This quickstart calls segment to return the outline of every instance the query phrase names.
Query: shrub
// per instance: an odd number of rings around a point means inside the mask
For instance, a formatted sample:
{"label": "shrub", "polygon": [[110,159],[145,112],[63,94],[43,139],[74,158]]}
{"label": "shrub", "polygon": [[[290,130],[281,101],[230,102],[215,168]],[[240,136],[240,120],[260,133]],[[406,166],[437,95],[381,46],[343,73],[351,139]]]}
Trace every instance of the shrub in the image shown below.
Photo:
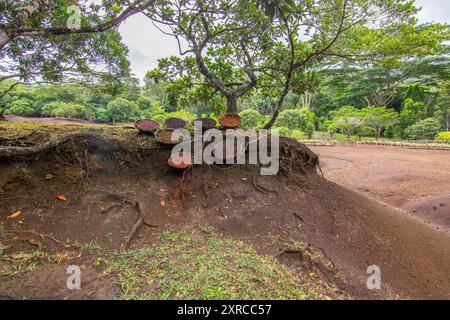
{"label": "shrub", "polygon": [[107,114],[110,120],[114,122],[118,122],[133,121],[140,117],[139,108],[136,103],[127,100],[123,98],[118,98],[109,102],[107,108]]}
{"label": "shrub", "polygon": [[152,117],[151,120],[152,120],[156,122],[162,126],[163,125],[164,125],[165,120],[168,118],[166,114],[159,114],[157,115]]}
{"label": "shrub", "polygon": [[280,128],[286,128],[290,130],[301,130],[302,128],[308,120],[306,115],[300,110],[285,110],[280,113],[276,122],[276,126]]}
{"label": "shrub", "polygon": [[304,133],[303,135],[302,131],[298,130],[293,130],[291,134],[291,138],[298,140],[305,138],[304,137]]}
{"label": "shrub", "polygon": [[108,122],[109,120],[108,113],[107,115],[107,110],[104,108],[100,108],[96,109],[96,119],[99,121]]}
{"label": "shrub", "polygon": [[258,128],[263,123],[264,117],[258,111],[251,109],[246,109],[239,114],[241,117],[242,121],[241,126],[246,129],[254,128]]}
{"label": "shrub", "polygon": [[24,99],[18,99],[20,100],[13,101],[8,107],[5,112],[5,114],[15,115],[20,116],[33,116],[35,113],[35,109],[31,106],[29,101]]}
{"label": "shrub", "polygon": [[283,127],[277,127],[272,129],[272,132],[277,134],[281,136],[290,136],[291,134],[291,130],[289,128]]}
{"label": "shrub", "polygon": [[422,120],[411,126],[406,129],[405,133],[409,139],[418,140],[433,140],[439,132],[441,126],[439,121],[434,118],[429,118]]}
{"label": "shrub", "polygon": [[315,126],[313,122],[307,122],[304,127],[303,130],[309,139],[311,139],[313,137],[315,130]]}
{"label": "shrub", "polygon": [[58,107],[52,110],[52,111],[51,115],[57,117],[73,118],[78,119],[84,119],[89,120],[93,118],[90,112],[87,107],[79,104],[65,103],[60,103]]}
{"label": "shrub", "polygon": [[441,132],[437,135],[436,140],[445,141],[450,141],[450,132]]}

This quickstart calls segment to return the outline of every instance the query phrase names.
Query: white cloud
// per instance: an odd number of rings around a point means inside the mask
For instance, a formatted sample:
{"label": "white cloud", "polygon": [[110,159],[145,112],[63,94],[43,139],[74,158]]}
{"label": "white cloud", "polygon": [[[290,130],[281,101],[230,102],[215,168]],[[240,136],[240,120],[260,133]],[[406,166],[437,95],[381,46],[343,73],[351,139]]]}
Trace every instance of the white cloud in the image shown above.
{"label": "white cloud", "polygon": [[124,43],[128,46],[130,52],[129,56],[131,63],[132,71],[139,79],[143,78],[148,70],[157,67],[157,60],[164,57],[178,54],[178,47],[175,39],[162,33],[143,15],[136,15],[128,19],[120,26],[119,30],[123,38]]}
{"label": "white cloud", "polygon": [[450,23],[450,0],[416,0],[415,2],[417,7],[422,7],[422,11],[418,15],[419,21],[422,23],[429,22],[446,23]]}

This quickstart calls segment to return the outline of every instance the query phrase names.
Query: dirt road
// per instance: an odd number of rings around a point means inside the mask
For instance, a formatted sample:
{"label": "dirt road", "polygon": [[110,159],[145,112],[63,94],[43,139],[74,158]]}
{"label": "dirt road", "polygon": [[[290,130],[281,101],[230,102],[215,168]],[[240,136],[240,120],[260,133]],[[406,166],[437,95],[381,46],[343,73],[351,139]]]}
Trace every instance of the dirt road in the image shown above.
{"label": "dirt road", "polygon": [[314,147],[310,148],[319,155],[324,173],[326,178],[355,191],[359,192],[388,204],[402,209],[436,227],[450,232],[450,151],[426,150],[417,150],[379,146],[360,146]]}

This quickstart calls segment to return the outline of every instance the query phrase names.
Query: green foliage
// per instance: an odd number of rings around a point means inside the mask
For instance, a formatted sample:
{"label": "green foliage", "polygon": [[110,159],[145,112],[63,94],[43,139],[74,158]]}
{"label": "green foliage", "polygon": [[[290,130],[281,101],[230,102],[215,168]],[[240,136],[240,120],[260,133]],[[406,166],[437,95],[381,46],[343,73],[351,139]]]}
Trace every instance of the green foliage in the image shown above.
{"label": "green foliage", "polygon": [[245,128],[246,129],[250,129],[250,128],[254,129],[258,128],[263,125],[263,124],[266,119],[265,117],[261,115],[258,111],[250,109],[248,109],[243,111],[239,114],[241,117],[242,122],[241,123],[241,127]]}
{"label": "green foliage", "polygon": [[304,134],[299,130],[293,130],[291,133],[290,137],[294,139],[300,140],[300,139],[304,138]]}
{"label": "green foliage", "polygon": [[96,111],[96,119],[99,121],[104,122],[108,122],[109,120],[108,112],[106,108],[97,108]]}
{"label": "green foliage", "polygon": [[152,100],[146,97],[140,97],[137,102],[141,111],[141,113],[143,117],[149,119],[159,114],[165,114],[165,111],[160,102],[156,100]]}
{"label": "green foliage", "polygon": [[344,134],[348,137],[346,138],[349,139],[356,129],[364,124],[364,113],[356,109],[352,106],[345,106],[329,113],[331,114],[332,120],[329,124],[330,131],[340,130]]}
{"label": "green foliage", "polygon": [[[69,78],[81,81],[104,81],[113,86],[123,81],[129,73],[129,62],[127,58],[128,49],[121,41],[121,36],[115,28],[101,32],[95,32],[54,36],[52,32],[45,33],[53,28],[64,30],[71,13],[67,10],[69,6],[75,4],[80,8],[82,15],[81,26],[97,25],[109,20],[120,13],[112,11],[108,1],[102,1],[97,5],[85,2],[76,2],[69,0],[52,1],[34,1],[32,7],[38,10],[24,21],[17,20],[17,13],[31,3],[26,1],[2,1],[0,5],[0,22],[1,28],[14,26],[14,32],[10,34],[8,44],[3,47],[3,40],[8,37],[2,37],[2,47],[0,51],[0,58],[8,63],[0,63],[0,74],[14,80],[30,83],[37,81],[59,82],[64,79]],[[44,36],[36,36],[35,32],[44,32]],[[24,34],[22,30],[36,30]],[[0,90],[0,95],[6,91]]]}
{"label": "green foliage", "polygon": [[153,109],[153,105],[151,100],[147,97],[143,96],[140,96],[137,100],[136,102],[139,107],[140,110],[142,111],[147,110],[151,110]]}
{"label": "green foliage", "polygon": [[362,110],[361,113],[365,121],[365,124],[373,129],[375,133],[377,139],[381,137],[382,133],[382,130],[392,126],[396,124],[398,120],[398,113],[391,109],[387,109],[386,107],[379,107],[371,106],[373,107],[368,107]]}
{"label": "green foliage", "polygon": [[14,101],[13,101],[4,112],[8,115],[28,116],[32,116],[35,115],[35,110],[31,105],[30,101],[26,99],[19,99]]}
{"label": "green foliage", "polygon": [[406,129],[418,122],[425,119],[427,116],[427,109],[425,105],[419,102],[415,102],[409,98],[404,101],[402,110],[400,113],[400,125],[403,131],[402,136],[403,138],[408,136]]}
{"label": "green foliage", "polygon": [[122,122],[130,120],[133,121],[139,119],[140,115],[139,108],[136,103],[127,100],[123,98],[116,98],[116,99],[108,103],[107,110],[107,115],[110,120],[114,122]]}
{"label": "green foliage", "polygon": [[440,129],[440,125],[439,121],[433,118],[429,118],[422,120],[411,126],[406,129],[405,133],[408,138],[414,140],[434,140]]}
{"label": "green foliage", "polygon": [[282,127],[287,128],[290,130],[300,130],[305,127],[306,124],[308,120],[306,114],[300,110],[296,109],[287,109],[289,110],[282,111],[279,116],[275,125],[278,127]]}
{"label": "green foliage", "polygon": [[355,134],[359,137],[374,137],[376,134],[375,130],[373,127],[365,125],[363,125],[355,129]]}
{"label": "green foliage", "polygon": [[95,117],[87,107],[83,105],[70,103],[53,103],[58,106],[52,110],[52,116],[58,117],[73,118],[91,120],[93,120]]}
{"label": "green foliage", "polygon": [[[303,129],[304,132],[310,140],[312,138],[316,128],[315,127],[314,123],[308,121],[305,125]],[[292,136],[294,133],[293,131]]]}
{"label": "green foliage", "polygon": [[151,119],[161,125],[164,125],[165,120],[169,118],[177,118],[185,120],[188,124],[189,125],[191,125],[194,120],[198,117],[197,115],[193,114],[186,110],[178,110],[180,111],[176,111],[168,113],[160,113],[152,117]]}
{"label": "green foliage", "polygon": [[275,127],[271,130],[275,133],[281,136],[284,136],[289,137],[291,134],[291,130],[289,128],[283,127]]}
{"label": "green foliage", "polygon": [[450,141],[450,132],[441,132],[437,135],[436,140],[443,141]]}

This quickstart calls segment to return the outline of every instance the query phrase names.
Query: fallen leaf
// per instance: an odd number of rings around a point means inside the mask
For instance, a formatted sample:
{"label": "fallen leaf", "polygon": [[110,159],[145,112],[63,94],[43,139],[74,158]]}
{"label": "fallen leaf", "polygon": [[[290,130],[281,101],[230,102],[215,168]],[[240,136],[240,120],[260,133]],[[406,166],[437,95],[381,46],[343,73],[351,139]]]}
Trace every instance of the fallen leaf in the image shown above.
{"label": "fallen leaf", "polygon": [[24,260],[30,257],[31,255],[29,253],[17,252],[12,254],[11,253],[10,257],[15,260]]}
{"label": "fallen leaf", "polygon": [[67,201],[67,199],[65,195],[58,195],[56,198],[61,201],[65,201],[63,202]]}
{"label": "fallen leaf", "polygon": [[13,219],[18,217],[23,213],[20,211],[18,211],[11,214],[11,215],[6,218],[10,219]]}
{"label": "fallen leaf", "polygon": [[165,199],[161,199],[160,201],[160,205],[163,207],[167,206],[166,205],[166,203]]}
{"label": "fallen leaf", "polygon": [[57,256],[57,260],[61,263],[66,262],[69,260],[69,254],[66,250],[65,252],[58,252],[56,256]]}
{"label": "fallen leaf", "polygon": [[160,188],[161,193],[162,192],[165,192],[166,190],[162,188]]}
{"label": "fallen leaf", "polygon": [[205,246],[201,246],[196,248],[198,249],[196,250],[202,251],[206,249],[206,247]]}

